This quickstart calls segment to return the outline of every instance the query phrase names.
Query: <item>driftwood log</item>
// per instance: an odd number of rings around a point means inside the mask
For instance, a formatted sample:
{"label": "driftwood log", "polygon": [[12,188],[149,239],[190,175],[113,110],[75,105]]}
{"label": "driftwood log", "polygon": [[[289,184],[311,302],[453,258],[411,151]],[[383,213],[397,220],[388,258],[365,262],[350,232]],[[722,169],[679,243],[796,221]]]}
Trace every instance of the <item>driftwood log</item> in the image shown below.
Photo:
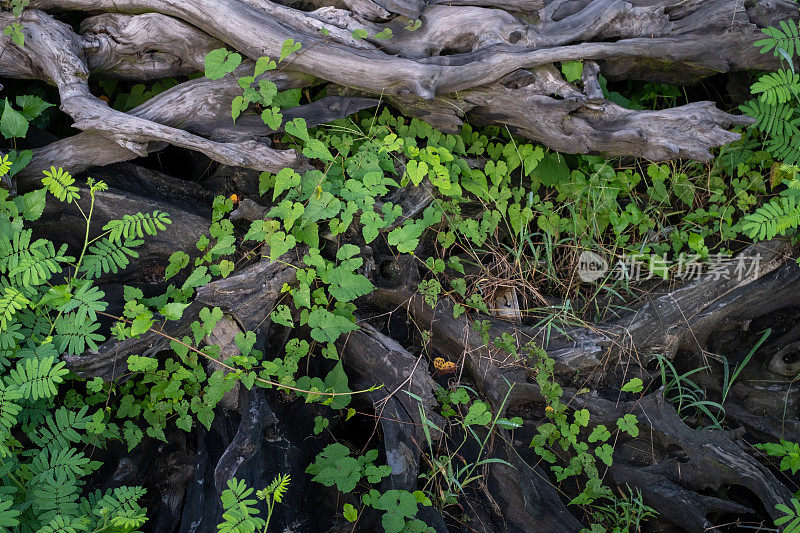
{"label": "driftwood log", "polygon": [[[281,69],[265,73],[281,90],[326,85],[327,98],[285,111],[286,118],[303,117],[313,126],[385,103],[451,133],[465,123],[505,126],[516,134],[562,152],[708,161],[713,149],[739,138],[729,127],[750,122],[703,101],[658,111],[627,110],[604,98],[598,77],[690,84],[718,74],[776,67],[776,59],[752,46],[764,27],[798,14],[793,0],[362,0],[283,2],[266,0],[32,0],[22,16],[25,47],[0,36],[0,77],[40,80],[54,86],[77,134],[36,146],[32,163],[14,178],[18,191],[37,187],[42,170],[55,163],[76,174],[88,170],[111,185],[110,192],[98,194],[94,232],[117,214],[158,209],[172,214],[171,230],[146,244],[123,276],[99,280],[108,294],[119,294],[125,282],[156,290],[163,287],[163,266],[172,251],[190,248],[206,228],[212,195],[255,187],[257,172],[305,165],[302,154],[271,146],[272,130],[252,118],[230,119],[230,102],[241,91],[234,77],[186,80],[126,113],[114,110],[90,91],[89,78],[145,81],[202,72],[206,52],[225,46],[246,56],[237,74],[249,74],[259,56],[277,57],[288,37],[303,44]],[[435,382],[425,361],[409,348],[410,322],[426,325],[432,332],[429,349],[459,359],[468,378],[493,407],[511,413],[542,412],[543,400],[524,364],[483,343],[470,322],[490,319],[494,336],[507,332],[522,346],[532,339],[554,358],[572,407],[589,409],[593,424],[613,424],[622,413],[635,413],[643,424],[639,437],[618,443],[614,465],[605,475],[610,484],[637,486],[658,514],[660,531],[703,531],[725,518],[747,515],[776,517],[775,505],[791,498],[786,484],[755,458],[747,438],[800,440],[797,394],[791,382],[800,370],[800,276],[795,251],[783,241],[746,248],[739,257],[747,264],[759,263],[744,278],[707,276],[646,300],[619,318],[545,337],[543,330],[484,316],[453,317],[451,301],[430,308],[416,289],[421,275],[415,262],[367,250],[369,264],[391,266],[367,272],[377,290],[359,302],[359,330],[339,341],[343,360],[354,388],[385,387],[359,399],[393,471],[384,488],[415,489],[424,449],[418,407],[403,390],[421,397],[426,411],[433,412]],[[220,516],[219,495],[231,475],[263,487],[279,471],[293,474],[292,492],[273,518],[289,531],[330,530],[338,496],[304,480],[303,470],[323,444],[308,441],[315,408],[277,393],[237,388],[226,397],[210,431],[170,435],[170,445],[159,449],[149,440],[129,454],[108,452],[116,470],[105,483],[145,484],[157,493],[150,504],[152,531],[214,532]],[[499,431],[490,452],[513,466],[494,465],[487,471],[484,506],[469,511],[475,531],[578,531],[582,526],[526,445],[540,418],[525,415],[525,426],[514,434]],[[227,316],[208,342],[223,342],[242,330],[256,330],[262,352],[278,354],[286,332],[267,319],[300,258],[289,254],[276,263],[261,258],[202,288],[183,319],[164,332],[180,336],[203,306],[220,306]],[[692,429],[664,399],[652,358],[658,353],[677,364],[702,359],[710,370],[699,378],[711,390],[719,387],[719,355],[745,351],[755,343],[754,332],[782,323],[758,353],[757,374],[735,384],[725,408],[729,432]],[[131,341],[113,341],[68,362],[77,373],[110,379],[124,374],[128,354],[155,355],[170,349],[164,337],[151,332]],[[201,185],[129,163],[169,146],[190,150],[201,164],[217,163]],[[72,207],[49,208],[35,231],[59,239],[82,220]],[[396,190],[392,199],[411,217],[432,200],[430,190]],[[603,393],[633,375],[655,385],[643,397],[609,397]],[[571,59],[585,62],[581,88],[563,80],[557,64]],[[233,216],[246,220],[262,216],[266,208],[247,199]],[[428,508],[420,517],[439,531],[447,531],[444,516]],[[371,35],[388,28],[392,39],[354,39],[351,31],[364,28]],[[378,527],[379,517],[367,516],[360,524],[365,532]],[[12,14],[3,12],[0,26],[13,22]],[[405,29],[415,19],[423,22],[417,31]]]}

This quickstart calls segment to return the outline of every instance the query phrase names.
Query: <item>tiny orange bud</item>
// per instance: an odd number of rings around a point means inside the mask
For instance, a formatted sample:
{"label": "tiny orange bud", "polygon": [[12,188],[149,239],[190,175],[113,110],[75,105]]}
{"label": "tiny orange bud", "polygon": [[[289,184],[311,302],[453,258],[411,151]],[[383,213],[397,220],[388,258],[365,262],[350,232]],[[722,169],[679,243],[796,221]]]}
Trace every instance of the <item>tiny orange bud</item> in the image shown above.
{"label": "tiny orange bud", "polygon": [[230,196],[230,200],[235,204],[237,204],[240,200],[239,196],[235,193]]}

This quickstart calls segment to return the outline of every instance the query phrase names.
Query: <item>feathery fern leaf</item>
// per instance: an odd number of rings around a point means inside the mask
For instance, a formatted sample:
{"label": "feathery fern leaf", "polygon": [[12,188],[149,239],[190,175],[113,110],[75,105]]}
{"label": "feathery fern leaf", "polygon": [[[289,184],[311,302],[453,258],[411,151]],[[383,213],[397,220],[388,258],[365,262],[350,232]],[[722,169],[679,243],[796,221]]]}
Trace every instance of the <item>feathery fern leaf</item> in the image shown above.
{"label": "feathery fern leaf", "polygon": [[785,235],[786,231],[800,226],[800,203],[797,196],[789,196],[773,200],[759,208],[753,213],[745,217],[743,228],[743,232],[752,239],[764,240],[773,238],[778,235]]}
{"label": "feathery fern leaf", "polygon": [[796,135],[790,138],[772,138],[767,141],[766,146],[767,151],[771,153],[775,159],[782,161],[783,163],[792,165],[800,161],[800,135]]}
{"label": "feathery fern leaf", "polygon": [[118,243],[107,238],[103,238],[88,248],[89,254],[85,255],[80,270],[86,272],[88,278],[96,278],[100,276],[104,273],[115,273],[127,267],[129,263],[129,258],[137,258],[139,254],[132,249],[144,243],[144,240],[127,240],[123,243]]}
{"label": "feathery fern leaf", "polygon": [[288,489],[291,479],[289,474],[279,474],[273,482],[275,486],[272,491],[274,495],[274,501],[281,504],[283,496]]}
{"label": "feathery fern leaf", "polygon": [[75,180],[69,173],[60,167],[57,169],[51,165],[50,170],[43,171],[46,177],[42,179],[43,186],[57,198],[61,201],[66,201],[69,203],[80,198],[78,191],[78,187],[74,186]]}
{"label": "feathery fern leaf", "polygon": [[262,528],[265,524],[264,520],[257,516],[259,512],[258,508],[250,507],[258,501],[248,498],[253,492],[253,488],[248,488],[245,481],[234,478],[227,481],[228,487],[221,495],[221,500],[224,511],[223,516],[224,521],[217,526],[221,533],[232,533],[251,532]]}
{"label": "feathery fern leaf", "polygon": [[7,439],[11,436],[11,431],[17,422],[17,418],[21,410],[21,406],[15,402],[23,397],[20,391],[13,387],[7,387],[0,382],[0,457],[6,457],[11,454],[6,444]]}
{"label": "feathery fern leaf", "polygon": [[57,449],[66,447],[73,443],[79,442],[81,437],[77,430],[84,429],[92,417],[87,416],[88,406],[84,406],[77,412],[68,409],[62,406],[52,414],[47,415],[45,424],[39,427],[33,432],[28,435],[31,441],[41,448]]}
{"label": "feathery fern leaf", "polygon": [[795,115],[794,108],[788,104],[780,104],[773,106],[759,100],[750,100],[738,108],[748,115],[756,119],[755,127],[766,134],[777,137],[789,138],[800,133],[800,120]]}
{"label": "feathery fern leaf", "polygon": [[79,355],[83,353],[87,346],[91,349],[97,350],[98,343],[105,341],[105,336],[94,332],[101,327],[98,322],[94,321],[85,314],[81,316],[76,313],[70,313],[57,318],[55,322],[55,329],[58,334],[53,341],[60,352],[67,352],[72,355]]}
{"label": "feathery fern leaf", "polygon": [[57,384],[63,382],[63,377],[70,371],[64,367],[66,363],[62,361],[54,364],[54,357],[47,357],[41,360],[31,358],[19,361],[16,367],[10,371],[7,383],[14,384],[24,398],[35,400],[54,396],[57,392]]}
{"label": "feathery fern leaf", "polygon": [[59,515],[54,518],[44,526],[39,529],[36,533],[76,533],[86,531],[88,522],[85,517],[81,517],[77,518]]}
{"label": "feathery fern leaf", "polygon": [[53,274],[61,271],[61,266],[57,263],[69,261],[71,258],[64,255],[67,248],[65,243],[58,251],[50,240],[38,239],[31,244],[32,230],[28,229],[14,235],[12,239],[0,238],[0,273],[7,273],[10,279],[21,285],[38,285],[47,281]]}
{"label": "feathery fern leaf", "polygon": [[11,323],[12,319],[17,312],[27,307],[31,303],[20,290],[12,286],[5,286],[0,294],[0,331],[4,331]]}
{"label": "feathery fern leaf", "polygon": [[45,448],[36,455],[30,465],[30,470],[32,477],[37,483],[41,480],[74,480],[91,470],[89,466],[90,460],[83,453],[78,451],[74,448],[62,448],[56,451],[51,452],[49,449]]}
{"label": "feathery fern leaf", "polygon": [[77,288],[70,300],[57,309],[64,313],[68,313],[72,311],[76,311],[76,318],[84,321],[87,317],[93,321],[97,320],[97,312],[105,311],[108,305],[103,299],[105,297],[105,293],[89,282],[86,282]]}
{"label": "feathery fern leaf", "polygon": [[157,210],[150,214],[137,213],[134,215],[124,215],[122,219],[114,220],[107,223],[102,229],[110,232],[108,238],[109,240],[117,243],[121,243],[123,239],[131,239],[142,238],[146,234],[153,236],[159,231],[164,231],[171,222],[168,214]]}
{"label": "feathery fern leaf", "polygon": [[76,483],[76,477],[60,471],[57,476],[44,476],[38,479],[32,492],[34,507],[37,517],[41,523],[47,523],[60,516],[74,516],[78,510],[78,501],[80,493]]}
{"label": "feathery fern leaf", "polygon": [[789,58],[793,58],[796,50],[800,50],[800,31],[793,18],[779,23],[779,27],[771,27],[763,28],[761,31],[769,37],[756,41],[755,45],[761,47],[761,53],[765,53],[772,50],[775,56],[779,57],[780,53],[779,50],[782,49],[788,54]]}
{"label": "feathery fern leaf", "polygon": [[19,522],[16,518],[20,513],[17,509],[12,509],[13,499],[6,497],[2,497],[0,500],[0,527],[7,528],[13,527],[19,525]]}
{"label": "feathery fern leaf", "polygon": [[759,100],[772,106],[789,102],[800,93],[800,75],[787,70],[782,69],[762,76],[751,87],[751,92],[755,94],[760,94]]}

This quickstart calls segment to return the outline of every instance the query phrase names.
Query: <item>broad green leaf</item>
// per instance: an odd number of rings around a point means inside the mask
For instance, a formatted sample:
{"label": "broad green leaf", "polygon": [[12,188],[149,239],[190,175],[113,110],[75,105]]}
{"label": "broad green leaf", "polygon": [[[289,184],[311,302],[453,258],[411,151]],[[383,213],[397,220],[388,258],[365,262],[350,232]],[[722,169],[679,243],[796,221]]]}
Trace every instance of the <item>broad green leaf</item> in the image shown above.
{"label": "broad green leaf", "polygon": [[291,38],[288,39],[286,39],[282,45],[279,62],[281,62],[287,57],[291,54],[297,51],[301,48],[301,42],[296,42]]}
{"label": "broad green leaf", "polygon": [[15,138],[22,138],[26,136],[28,129],[28,122],[21,113],[13,109],[7,99],[5,99],[5,105],[0,121],[0,131],[6,139]]}
{"label": "broad green leaf", "polygon": [[209,79],[214,80],[219,79],[232,72],[242,63],[242,57],[240,54],[223,49],[216,49],[207,54],[205,60],[205,76]]}
{"label": "broad green leaf", "polygon": [[358,327],[348,318],[336,315],[325,309],[319,308],[312,310],[308,317],[308,325],[312,328],[311,333],[311,337],[319,342],[335,342],[341,334],[356,330]]}

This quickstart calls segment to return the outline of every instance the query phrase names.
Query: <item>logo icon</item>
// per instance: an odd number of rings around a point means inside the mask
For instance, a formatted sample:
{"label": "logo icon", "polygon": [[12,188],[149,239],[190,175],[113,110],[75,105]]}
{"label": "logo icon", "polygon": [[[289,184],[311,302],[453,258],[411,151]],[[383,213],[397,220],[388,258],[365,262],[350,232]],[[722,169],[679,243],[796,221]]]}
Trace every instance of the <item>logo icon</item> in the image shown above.
{"label": "logo icon", "polygon": [[578,260],[578,274],[581,281],[588,283],[593,282],[603,277],[608,271],[608,263],[605,258],[591,251],[586,250],[580,253]]}

